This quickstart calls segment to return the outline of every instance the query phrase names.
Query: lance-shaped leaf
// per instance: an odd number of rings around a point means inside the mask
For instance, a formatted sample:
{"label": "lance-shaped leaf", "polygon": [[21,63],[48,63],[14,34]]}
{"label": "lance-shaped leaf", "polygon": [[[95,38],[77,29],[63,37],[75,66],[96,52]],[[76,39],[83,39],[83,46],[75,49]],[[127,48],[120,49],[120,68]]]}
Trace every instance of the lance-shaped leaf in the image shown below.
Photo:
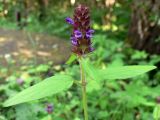
{"label": "lance-shaped leaf", "polygon": [[108,68],[103,70],[99,70],[99,73],[103,80],[104,79],[125,79],[135,77],[135,76],[143,74],[156,68],[155,66],[141,65],[133,65],[129,66],[124,66],[118,67]]}
{"label": "lance-shaped leaf", "polygon": [[3,105],[5,107],[6,107],[30,101],[35,100],[49,96],[57,93],[67,89],[71,87],[73,83],[73,78],[71,76],[65,75],[58,75],[48,78],[37,84],[24,90],[16,95],[7,100]]}
{"label": "lance-shaped leaf", "polygon": [[109,67],[105,69],[100,70],[96,68],[92,65],[87,60],[83,59],[81,60],[83,68],[85,71],[89,76],[90,77],[96,80],[112,79],[124,79],[131,78],[136,76],[147,72],[152,70],[156,68],[155,66],[141,65],[135,65],[127,66],[113,67]]}

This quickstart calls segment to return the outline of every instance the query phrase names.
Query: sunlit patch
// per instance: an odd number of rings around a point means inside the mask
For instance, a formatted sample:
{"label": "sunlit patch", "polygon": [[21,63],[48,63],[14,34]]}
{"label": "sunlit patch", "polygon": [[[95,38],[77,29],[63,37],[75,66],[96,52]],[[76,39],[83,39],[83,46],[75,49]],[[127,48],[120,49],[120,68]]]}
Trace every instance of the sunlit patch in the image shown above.
{"label": "sunlit patch", "polygon": [[46,52],[42,51],[37,51],[37,55],[44,56],[42,57],[47,57],[51,56],[51,53]]}
{"label": "sunlit patch", "polygon": [[7,39],[5,37],[0,37],[0,42],[3,42]]}
{"label": "sunlit patch", "polygon": [[21,53],[27,57],[29,58],[34,56],[32,51],[31,51],[27,49],[21,49],[20,52]]}

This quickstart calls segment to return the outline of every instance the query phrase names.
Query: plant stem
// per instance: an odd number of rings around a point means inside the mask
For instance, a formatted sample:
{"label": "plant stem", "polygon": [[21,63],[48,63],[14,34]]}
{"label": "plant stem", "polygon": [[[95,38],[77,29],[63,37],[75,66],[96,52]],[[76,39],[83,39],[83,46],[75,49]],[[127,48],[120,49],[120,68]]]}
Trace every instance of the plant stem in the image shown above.
{"label": "plant stem", "polygon": [[86,83],[85,74],[83,70],[81,62],[80,63],[81,79],[82,89],[82,99],[83,103],[84,117],[85,119],[83,120],[88,120],[88,110],[87,101],[86,88]]}

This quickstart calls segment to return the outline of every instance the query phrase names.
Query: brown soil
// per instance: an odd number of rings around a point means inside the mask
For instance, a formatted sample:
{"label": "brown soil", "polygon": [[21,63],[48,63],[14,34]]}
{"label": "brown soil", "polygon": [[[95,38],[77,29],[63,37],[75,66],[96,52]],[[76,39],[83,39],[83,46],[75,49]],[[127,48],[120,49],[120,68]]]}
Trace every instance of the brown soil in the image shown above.
{"label": "brown soil", "polygon": [[23,64],[28,64],[29,62],[33,62],[33,61],[39,64],[40,63],[44,63],[49,61],[53,61],[53,63],[57,64],[61,64],[65,62],[68,58],[70,53],[70,48],[68,42],[57,37],[53,36],[46,35],[42,34],[32,34],[23,30],[24,31],[8,30],[0,29],[0,64],[2,65],[6,65],[9,63],[6,61],[11,59],[12,60],[16,62],[14,63],[18,65]]}

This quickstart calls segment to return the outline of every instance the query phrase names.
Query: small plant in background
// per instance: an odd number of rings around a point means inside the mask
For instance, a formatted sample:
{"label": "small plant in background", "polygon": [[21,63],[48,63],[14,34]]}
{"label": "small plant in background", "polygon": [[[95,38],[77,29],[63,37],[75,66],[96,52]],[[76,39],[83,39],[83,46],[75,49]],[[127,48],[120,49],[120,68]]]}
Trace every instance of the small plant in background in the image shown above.
{"label": "small plant in background", "polygon": [[51,104],[47,104],[46,106],[46,110],[48,114],[52,114],[52,113],[54,109],[53,105]]}
{"label": "small plant in background", "polygon": [[22,78],[18,78],[16,81],[18,85],[22,86],[24,84],[24,80]]}
{"label": "small plant in background", "polygon": [[[54,76],[50,77],[39,83],[33,86],[28,88],[9,99],[3,104],[5,108],[6,107],[26,102],[39,99],[42,98],[55,94],[68,89],[74,84],[75,84],[79,87],[80,86],[82,90],[82,99],[83,105],[84,119],[87,120],[89,119],[88,109],[87,102],[87,95],[86,90],[89,85],[91,81],[87,80],[90,79],[98,83],[110,79],[124,79],[131,78],[136,76],[147,72],[156,68],[155,66],[151,66],[145,65],[142,66],[138,65],[127,66],[115,67],[110,67],[103,69],[99,69],[94,67],[89,60],[88,52],[89,53],[90,53],[94,51],[91,40],[94,30],[91,29],[90,24],[90,18],[89,9],[88,7],[83,5],[79,5],[79,6],[75,8],[73,20],[72,18],[66,18],[67,22],[72,25],[73,29],[71,36],[72,50],[73,54],[68,61],[68,63],[70,63],[75,60],[79,60],[80,72],[81,79],[80,81],[74,80],[74,78],[70,75],[62,74],[58,74]],[[46,107],[46,111],[49,113],[53,113],[53,105],[48,104]]]}

